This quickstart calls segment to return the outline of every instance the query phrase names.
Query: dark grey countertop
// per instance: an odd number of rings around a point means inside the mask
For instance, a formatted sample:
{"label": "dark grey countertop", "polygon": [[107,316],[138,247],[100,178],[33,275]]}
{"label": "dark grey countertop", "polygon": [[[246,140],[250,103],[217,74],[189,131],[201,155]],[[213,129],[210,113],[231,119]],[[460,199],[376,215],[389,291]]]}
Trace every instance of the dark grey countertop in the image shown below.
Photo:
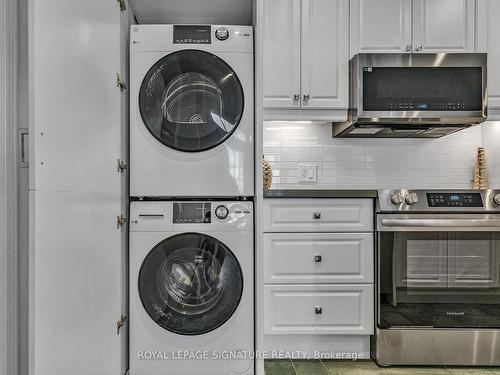
{"label": "dark grey countertop", "polygon": [[301,190],[297,189],[293,190],[289,189],[272,189],[270,190],[264,191],[264,198],[377,198],[377,190],[360,190],[356,189],[350,190],[344,190],[312,189],[307,189]]}

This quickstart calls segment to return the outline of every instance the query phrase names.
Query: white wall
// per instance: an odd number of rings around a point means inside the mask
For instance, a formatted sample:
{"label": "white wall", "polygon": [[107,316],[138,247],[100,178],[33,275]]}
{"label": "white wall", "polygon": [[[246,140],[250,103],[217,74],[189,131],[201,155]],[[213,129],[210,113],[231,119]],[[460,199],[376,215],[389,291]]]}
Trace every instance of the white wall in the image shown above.
{"label": "white wall", "polygon": [[[414,188],[471,188],[472,182],[476,149],[483,144],[483,129],[488,138],[486,142],[487,154],[491,169],[495,168],[497,172],[490,170],[491,186],[500,187],[500,175],[498,171],[500,155],[500,123],[490,123],[472,128],[438,139],[332,139],[331,134],[331,124],[322,123],[264,122],[264,155],[273,168],[273,188],[310,189],[320,188],[343,189]],[[299,163],[318,164],[318,183],[298,183],[298,167]]]}
{"label": "white wall", "polygon": [[483,140],[483,144],[486,150],[486,157],[488,166],[490,187],[495,188],[500,188],[500,121],[492,122],[482,125]]}

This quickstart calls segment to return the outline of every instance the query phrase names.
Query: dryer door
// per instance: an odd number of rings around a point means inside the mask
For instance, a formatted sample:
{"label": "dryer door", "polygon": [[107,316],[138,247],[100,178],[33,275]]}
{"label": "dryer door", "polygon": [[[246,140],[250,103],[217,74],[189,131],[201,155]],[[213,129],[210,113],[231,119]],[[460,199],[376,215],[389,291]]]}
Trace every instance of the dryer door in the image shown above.
{"label": "dryer door", "polygon": [[168,55],[159,60],[147,73],[142,83],[139,95],[139,108],[144,123],[153,136],[164,145],[177,150],[188,152],[195,152],[207,150],[221,144],[235,131],[243,115],[244,101],[243,89],[236,74],[229,65],[220,58],[208,52],[197,50],[182,50]]}
{"label": "dryer door", "polygon": [[184,335],[197,335],[206,333],[216,329],[225,323],[233,314],[239,305],[243,290],[243,278],[241,268],[235,256],[225,244],[215,238],[208,235],[197,233],[184,233],[167,238],[152,249],[145,259],[140,269],[138,283],[139,293],[143,306],[150,317],[159,325],[169,331]]}

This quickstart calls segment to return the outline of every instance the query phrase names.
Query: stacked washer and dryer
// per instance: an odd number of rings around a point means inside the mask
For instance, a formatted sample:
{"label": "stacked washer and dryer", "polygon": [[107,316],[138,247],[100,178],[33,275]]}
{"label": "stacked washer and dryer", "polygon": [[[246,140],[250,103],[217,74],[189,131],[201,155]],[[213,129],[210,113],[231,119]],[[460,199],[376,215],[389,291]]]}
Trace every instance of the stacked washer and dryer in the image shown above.
{"label": "stacked washer and dryer", "polygon": [[246,26],[196,25],[137,25],[131,27],[130,64],[131,95],[130,141],[130,375],[253,374],[254,326],[254,275],[253,216],[254,175],[253,64],[253,30]]}

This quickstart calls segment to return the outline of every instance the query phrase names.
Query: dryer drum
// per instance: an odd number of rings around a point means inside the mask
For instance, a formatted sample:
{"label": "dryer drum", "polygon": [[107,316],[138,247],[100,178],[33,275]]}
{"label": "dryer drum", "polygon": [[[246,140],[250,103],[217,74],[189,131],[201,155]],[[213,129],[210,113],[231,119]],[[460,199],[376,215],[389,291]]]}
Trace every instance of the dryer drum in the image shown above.
{"label": "dryer drum", "polygon": [[228,64],[218,57],[208,52],[197,50],[182,50],[168,55],[159,60],[147,73],[142,83],[139,95],[139,107],[142,119],[146,127],[155,138],[166,146],[182,151],[193,152],[206,150],[217,146],[225,141],[235,131],[243,115],[244,101],[242,86],[236,74]]}

